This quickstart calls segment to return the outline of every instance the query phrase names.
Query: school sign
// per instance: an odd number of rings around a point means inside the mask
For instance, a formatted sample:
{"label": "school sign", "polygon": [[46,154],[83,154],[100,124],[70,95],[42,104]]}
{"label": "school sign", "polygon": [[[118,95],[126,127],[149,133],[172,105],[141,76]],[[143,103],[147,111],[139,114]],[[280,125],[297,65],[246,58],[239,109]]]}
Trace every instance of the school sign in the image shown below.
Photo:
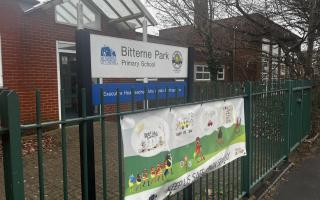
{"label": "school sign", "polygon": [[91,34],[90,39],[91,69],[92,77],[97,78],[142,78],[146,77],[151,78],[187,78],[188,64],[188,49],[186,48],[168,45],[149,43],[138,41]]}
{"label": "school sign", "polygon": [[123,142],[124,160],[125,194],[125,200],[158,199],[162,199],[183,189],[206,173],[210,172],[225,165],[233,160],[246,155],[245,138],[244,103],[243,98],[237,98],[225,101],[219,101],[193,105],[162,109],[143,113],[124,115],[121,120],[121,126]]}

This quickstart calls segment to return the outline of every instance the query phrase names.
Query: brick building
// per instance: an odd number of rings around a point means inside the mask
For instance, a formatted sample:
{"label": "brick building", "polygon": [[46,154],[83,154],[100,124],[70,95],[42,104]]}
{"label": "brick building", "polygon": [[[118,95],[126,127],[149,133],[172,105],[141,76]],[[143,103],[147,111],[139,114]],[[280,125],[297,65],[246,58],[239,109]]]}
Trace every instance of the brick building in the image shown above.
{"label": "brick building", "polygon": [[[239,16],[215,21],[212,27],[213,38],[212,38],[215,51],[220,62],[221,66],[218,70],[217,79],[228,81],[264,80],[283,79],[288,75],[288,71],[282,61],[282,57],[283,53],[277,44],[263,32],[252,22],[243,16]],[[184,45],[195,47],[196,51],[195,73],[194,77],[196,81],[209,81],[210,73],[207,66],[207,55],[204,43],[198,31],[191,25],[177,27],[160,30],[159,35],[162,38],[166,38],[174,40]],[[252,14],[251,17],[263,24],[267,26],[271,26],[275,32],[281,36],[283,41],[287,43],[294,43],[299,39],[296,35],[270,20],[259,14]]]}
{"label": "brick building", "polygon": [[[24,122],[32,122],[35,118],[35,92],[38,88],[41,92],[41,107],[43,120],[54,120],[59,118],[59,93],[61,88],[68,92],[66,95],[66,111],[72,113],[72,109],[76,107],[75,103],[77,96],[76,92],[75,53],[75,33],[78,21],[77,14],[77,0],[65,1],[61,0],[51,0],[40,3],[35,0],[0,0],[0,86],[7,89],[11,89],[16,91],[20,97],[22,120]],[[123,38],[138,39],[142,36],[135,32],[135,29],[141,27],[143,22],[143,16],[147,19],[148,25],[155,25],[156,22],[148,12],[138,0],[126,1],[120,1],[114,5],[110,4],[103,4],[104,1],[97,0],[93,3],[82,2],[83,18],[84,27],[94,33]],[[157,42],[168,43],[164,40],[157,40]],[[152,42],[156,39],[151,38]]]}
{"label": "brick building", "polygon": [[[55,120],[59,118],[60,110],[60,89],[65,89],[66,110],[71,116],[76,114],[77,106],[77,87],[75,39],[75,33],[78,21],[77,0],[50,0],[40,3],[35,0],[0,0],[0,87],[15,90],[20,97],[22,122],[33,122],[35,118],[35,92],[38,88],[41,92],[41,107],[43,120]],[[214,26],[215,35],[221,35],[215,39],[217,46],[222,55],[223,67],[219,70],[218,79],[231,80],[233,51],[233,41],[234,32],[226,27],[238,27],[236,35],[236,59],[235,80],[255,80],[260,79],[262,64],[271,64],[275,63],[269,58],[264,63],[261,56],[261,49],[274,49],[269,45],[262,45],[263,36],[258,38],[249,37],[251,41],[241,41],[240,38],[246,38],[247,34],[241,33],[241,27],[248,29],[254,27],[242,18],[232,18],[219,21],[225,26]],[[142,27],[144,15],[148,21],[148,25],[156,25],[155,20],[138,0],[120,1],[114,5],[103,4],[104,0],[82,1],[84,27],[94,33],[122,38],[142,40],[142,34],[135,32],[136,28]],[[200,39],[192,26],[185,26],[160,31],[160,37],[152,36],[148,38],[149,42],[185,46],[195,46],[197,50],[194,80],[208,80],[209,75],[206,66],[206,56]],[[296,37],[291,33],[275,25],[279,31],[291,40]],[[135,81],[121,79],[113,80],[108,79],[103,81]],[[249,50],[252,46],[256,50]]]}

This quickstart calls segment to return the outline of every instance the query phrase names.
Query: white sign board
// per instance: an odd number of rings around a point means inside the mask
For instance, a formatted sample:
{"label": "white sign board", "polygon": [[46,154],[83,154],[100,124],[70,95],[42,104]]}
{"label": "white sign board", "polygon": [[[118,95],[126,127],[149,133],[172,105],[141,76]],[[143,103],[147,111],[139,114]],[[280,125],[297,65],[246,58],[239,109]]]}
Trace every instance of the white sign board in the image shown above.
{"label": "white sign board", "polygon": [[188,49],[181,47],[144,42],[106,36],[96,35],[90,35],[91,55],[91,62],[92,78],[143,78],[145,77],[150,78],[187,78],[188,64]]}

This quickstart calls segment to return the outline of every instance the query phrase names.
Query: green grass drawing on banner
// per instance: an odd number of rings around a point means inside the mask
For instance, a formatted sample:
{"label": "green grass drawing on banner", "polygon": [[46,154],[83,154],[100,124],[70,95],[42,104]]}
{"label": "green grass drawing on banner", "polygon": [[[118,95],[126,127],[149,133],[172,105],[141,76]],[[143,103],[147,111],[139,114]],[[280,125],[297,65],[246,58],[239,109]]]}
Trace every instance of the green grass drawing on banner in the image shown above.
{"label": "green grass drawing on banner", "polygon": [[[223,136],[223,140],[218,140],[218,130],[209,135],[204,136],[200,139],[201,143],[201,150],[205,160],[201,160],[200,157],[194,159],[195,141],[189,144],[172,150],[170,152],[172,156],[172,174],[167,175],[167,177],[162,180],[161,176],[159,181],[155,181],[151,183],[150,169],[152,165],[155,169],[160,161],[163,163],[168,152],[162,152],[156,156],[150,157],[133,156],[124,158],[125,184],[125,196],[127,196],[144,191],[158,187],[164,184],[172,181],[178,178],[188,172],[193,170],[201,165],[229,146],[238,143],[245,142],[245,131],[244,125],[241,125],[240,130],[237,134],[235,131],[235,126],[227,128],[222,127]],[[149,187],[147,181],[143,187],[143,180],[140,185],[134,184],[129,189],[129,178],[132,174],[136,177],[139,172],[142,178],[144,168],[148,170]],[[185,166],[181,167],[180,161],[183,161],[187,154],[188,160],[192,162],[192,166],[187,168]]]}

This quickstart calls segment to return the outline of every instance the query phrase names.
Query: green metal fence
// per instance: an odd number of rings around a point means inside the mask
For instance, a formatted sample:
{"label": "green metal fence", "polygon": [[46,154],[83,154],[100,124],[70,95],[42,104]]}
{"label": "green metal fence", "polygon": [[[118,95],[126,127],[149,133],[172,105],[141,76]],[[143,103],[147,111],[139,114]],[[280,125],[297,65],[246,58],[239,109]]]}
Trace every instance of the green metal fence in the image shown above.
{"label": "green metal fence", "polygon": [[[244,84],[236,83],[217,83],[199,84],[195,83],[192,87],[192,93],[189,99],[182,97],[169,98],[168,93],[165,100],[156,99],[148,102],[150,108],[146,109],[146,103],[136,102],[133,95],[130,103],[124,104],[117,103],[113,112],[106,112],[106,105],[101,105],[96,108],[97,112],[94,116],[87,116],[83,112],[79,118],[66,119],[63,90],[61,92],[61,120],[45,122],[41,120],[41,95],[40,91],[35,92],[36,104],[36,124],[20,125],[19,97],[14,91],[2,91],[0,96],[1,142],[3,149],[3,168],[0,163],[4,175],[0,179],[4,179],[5,191],[5,198],[10,200],[31,199],[104,199],[122,199],[123,193],[124,176],[122,178],[122,153],[119,117],[126,113],[141,112],[167,107],[241,97],[245,98],[246,131],[247,139],[246,144],[248,156],[238,159],[211,173],[207,174],[189,187],[167,199],[239,199],[249,194],[256,185],[277,166],[286,159],[290,153],[310,132],[312,85],[311,81],[278,81],[270,83],[250,82]],[[95,197],[90,196],[90,178],[88,174],[88,165],[93,164],[87,162],[87,126],[92,122],[94,128],[95,186]],[[32,134],[37,144],[34,169],[30,170],[28,163],[32,161],[32,157],[21,156],[21,144],[23,136]],[[49,154],[43,150],[42,142],[48,128],[57,129],[54,134],[59,142],[56,154]],[[81,93],[82,110],[86,110],[85,89]],[[58,169],[51,169],[57,165]],[[83,141],[79,142],[81,136]]]}

